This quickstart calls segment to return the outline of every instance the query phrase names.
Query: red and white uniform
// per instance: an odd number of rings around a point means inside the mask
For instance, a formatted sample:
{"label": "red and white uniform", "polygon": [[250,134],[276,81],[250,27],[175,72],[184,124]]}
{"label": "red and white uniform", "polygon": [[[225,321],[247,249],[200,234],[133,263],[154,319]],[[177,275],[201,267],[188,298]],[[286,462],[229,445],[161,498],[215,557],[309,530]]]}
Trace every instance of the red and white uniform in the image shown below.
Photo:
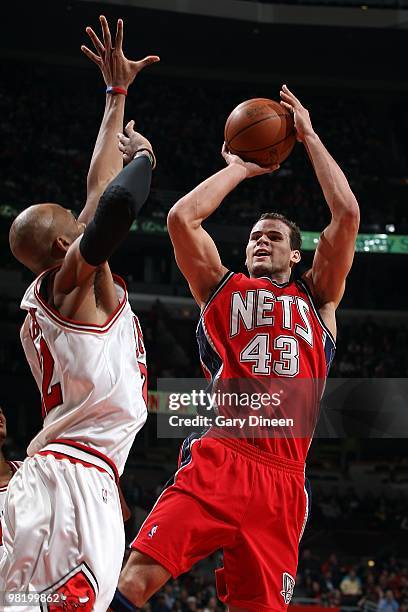
{"label": "red and white uniform", "polygon": [[[317,407],[334,350],[334,340],[319,317],[307,288],[301,281],[293,281],[280,285],[267,278],[250,279],[242,274],[227,273],[203,310],[197,329],[200,356],[206,374],[213,382],[213,390],[265,392],[284,388],[290,406],[295,406],[297,415],[307,414],[305,435],[267,436],[247,435],[243,437],[225,436],[215,427],[201,435],[192,434],[182,445],[178,470],[171,485],[162,493],[131,546],[154,558],[175,577],[189,570],[193,564],[222,547],[224,554],[224,567],[216,571],[218,597],[228,605],[255,611],[285,611],[293,594],[298,558],[298,546],[308,517],[309,505],[308,484],[305,478],[305,460],[318,413]],[[224,405],[217,405],[220,414],[227,412]]]}
{"label": "red and white uniform", "polygon": [[[4,486],[0,486],[0,560],[3,553],[3,534],[2,523],[4,512],[5,507],[6,495],[8,487],[8,484]],[[22,463],[23,462],[17,461],[7,461],[8,465],[9,465],[13,475],[16,474],[15,473]]]}
{"label": "red and white uniform", "polygon": [[68,600],[83,595],[82,607],[86,610],[106,610],[114,593],[122,562],[124,546],[124,533],[117,484],[135,436],[146,421],[146,357],[139,323],[130,306],[124,281],[114,276],[119,302],[115,311],[103,325],[81,323],[65,318],[48,304],[44,289],[49,270],[34,281],[24,295],[21,306],[28,313],[21,331],[21,338],[28,362],[41,393],[44,426],[28,446],[28,457],[8,490],[8,526],[5,547],[10,549],[3,570],[9,591],[58,589]]}
{"label": "red and white uniform", "polygon": [[[250,392],[275,392],[283,388],[291,401],[282,401],[281,416],[292,417],[295,423],[291,431],[274,435],[273,429],[261,437],[247,440],[265,451],[294,460],[305,462],[318,415],[319,403],[324,384],[335,350],[335,341],[318,314],[307,286],[300,280],[279,284],[268,278],[249,278],[242,274],[228,273],[203,310],[197,329],[197,336],[202,364],[207,377],[224,391],[241,389]],[[235,412],[239,417],[240,407]],[[218,407],[223,413],[223,406]]]}

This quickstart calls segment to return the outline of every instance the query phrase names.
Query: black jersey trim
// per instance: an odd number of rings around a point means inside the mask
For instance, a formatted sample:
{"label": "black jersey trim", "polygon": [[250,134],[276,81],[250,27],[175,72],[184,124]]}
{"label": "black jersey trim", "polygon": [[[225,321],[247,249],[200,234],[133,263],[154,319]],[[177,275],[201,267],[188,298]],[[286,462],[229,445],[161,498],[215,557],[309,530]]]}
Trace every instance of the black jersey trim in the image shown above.
{"label": "black jersey trim", "polygon": [[227,283],[235,274],[235,272],[229,271],[227,271],[220,281],[216,286],[210,295],[207,301],[201,311],[200,318],[199,322],[202,318],[206,310],[210,304],[221,290]]}
{"label": "black jersey trim", "polygon": [[299,279],[295,281],[306,293],[309,299],[314,312],[319,322],[323,329],[327,334],[334,346],[334,349],[336,349],[336,341],[320,315],[316,306],[310,290],[307,285],[303,280]]}

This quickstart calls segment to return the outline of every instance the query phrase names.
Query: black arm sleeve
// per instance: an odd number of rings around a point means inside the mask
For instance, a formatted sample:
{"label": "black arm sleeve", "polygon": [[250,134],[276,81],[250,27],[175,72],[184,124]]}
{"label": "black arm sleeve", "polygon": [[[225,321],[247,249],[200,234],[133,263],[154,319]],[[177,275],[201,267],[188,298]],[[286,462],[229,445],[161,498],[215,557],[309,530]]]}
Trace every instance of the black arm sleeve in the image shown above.
{"label": "black arm sleeve", "polygon": [[79,245],[81,254],[87,263],[94,266],[98,266],[107,260],[127,235],[132,223],[149,195],[152,172],[151,164],[147,156],[138,157],[127,165],[108,186],[100,198],[93,220],[87,225]]}

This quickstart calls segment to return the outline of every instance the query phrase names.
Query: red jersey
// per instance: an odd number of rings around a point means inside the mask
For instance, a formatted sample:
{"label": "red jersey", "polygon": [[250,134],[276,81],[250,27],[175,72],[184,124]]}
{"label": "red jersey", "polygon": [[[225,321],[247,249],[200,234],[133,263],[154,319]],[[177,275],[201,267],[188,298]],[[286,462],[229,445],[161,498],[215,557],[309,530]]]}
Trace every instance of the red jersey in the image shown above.
{"label": "red jersey", "polygon": [[[301,461],[305,460],[317,420],[320,400],[329,368],[335,352],[335,341],[319,315],[307,286],[302,280],[293,280],[280,284],[267,277],[249,278],[243,274],[228,272],[210,298],[202,312],[197,329],[197,337],[202,365],[206,375],[213,383],[212,388],[221,386],[224,390],[237,390],[269,392],[278,402],[272,402],[268,410],[258,410],[257,416],[293,416],[294,427],[283,429],[266,427],[245,429],[244,439],[262,449],[284,457]],[[218,413],[228,413],[224,405],[218,404]],[[235,406],[235,415],[246,411],[239,406]],[[279,392],[287,400],[280,403]],[[245,413],[254,413],[248,408]]]}

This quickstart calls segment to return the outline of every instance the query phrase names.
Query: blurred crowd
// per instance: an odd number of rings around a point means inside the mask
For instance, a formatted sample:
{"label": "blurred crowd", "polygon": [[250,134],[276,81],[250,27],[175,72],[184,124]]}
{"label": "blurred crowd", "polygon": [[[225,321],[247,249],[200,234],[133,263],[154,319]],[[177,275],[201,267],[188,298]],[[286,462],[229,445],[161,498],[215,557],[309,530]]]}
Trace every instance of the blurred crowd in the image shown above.
{"label": "blurred crowd", "polygon": [[[33,202],[54,201],[78,210],[84,202],[86,173],[104,105],[104,86],[96,70],[42,65],[32,67],[22,64],[0,66],[1,79],[9,85],[0,92],[0,128],[7,146],[0,151],[0,161],[4,177],[0,185],[0,206],[8,205],[20,209]],[[278,98],[280,83],[275,86],[223,83],[221,96],[219,82],[154,76],[154,67],[151,72],[138,78],[129,96],[126,117],[135,119],[137,127],[152,141],[159,161],[153,184],[153,189],[165,192],[185,193],[210,174],[224,166],[220,154],[225,120],[236,104],[250,97],[267,96]],[[322,96],[299,88],[296,92],[310,109],[315,128],[348,177],[362,207],[362,230],[382,232],[387,224],[393,224],[399,234],[408,231],[408,218],[405,205],[408,173],[404,134],[408,122],[399,116],[398,127],[394,120],[396,101],[385,100],[374,103],[368,98],[340,95]],[[328,219],[328,210],[303,147],[299,144],[278,173],[242,183],[213,216],[216,221],[246,224],[261,212],[274,209],[295,218],[303,229],[319,230]],[[175,195],[168,198],[153,198],[143,214],[164,217]],[[378,124],[379,105],[384,121]]]}
{"label": "blurred crowd", "polygon": [[371,491],[361,492],[357,495],[355,488],[350,486],[347,490],[341,493],[335,489],[328,491],[320,490],[318,486],[313,486],[313,504],[311,520],[311,526],[316,528],[332,530],[357,531],[361,530],[370,531],[389,531],[401,531],[406,532],[408,528],[408,500],[406,486],[398,492],[392,492],[392,484],[388,483],[386,492],[382,494]]}
{"label": "blurred crowd", "polygon": [[408,562],[391,557],[379,560],[372,559],[365,562],[361,561],[356,565],[344,561],[336,553],[332,553],[325,558],[313,554],[309,548],[303,550],[300,559],[295,591],[295,597],[307,597],[324,606],[333,607],[350,606],[359,608],[366,612],[408,612]]}
{"label": "blurred crowd", "polygon": [[[344,608],[365,612],[408,612],[408,561],[399,560],[392,556],[387,559],[350,561],[335,553],[331,553],[326,556],[314,554],[308,547],[301,552],[293,599],[293,603],[314,604],[331,608]],[[146,612],[196,611],[201,612],[220,611],[226,609],[216,597],[213,571],[222,565],[222,553],[218,552],[196,566],[188,573],[168,582],[142,609]]]}

